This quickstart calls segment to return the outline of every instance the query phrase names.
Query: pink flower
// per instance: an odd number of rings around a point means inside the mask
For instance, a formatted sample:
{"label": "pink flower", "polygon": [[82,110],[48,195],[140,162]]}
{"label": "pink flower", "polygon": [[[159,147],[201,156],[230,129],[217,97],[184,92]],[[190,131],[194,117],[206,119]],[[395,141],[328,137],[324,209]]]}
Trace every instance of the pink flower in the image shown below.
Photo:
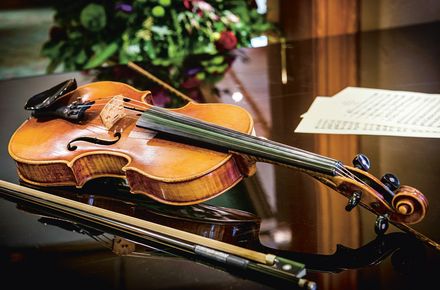
{"label": "pink flower", "polygon": [[199,2],[195,2],[195,3],[198,7],[201,10],[207,12],[212,12],[214,10],[212,6],[208,3],[203,1],[197,1]]}
{"label": "pink flower", "polygon": [[186,9],[191,10],[191,11],[196,13],[200,16],[202,16],[204,12],[205,13],[209,13],[207,14],[214,12],[214,8],[208,3],[202,0],[183,0],[183,5],[184,5]]}
{"label": "pink flower", "polygon": [[240,20],[235,14],[231,13],[228,13],[230,14],[226,14],[228,15],[226,16],[229,21],[234,23],[238,23]]}
{"label": "pink flower", "polygon": [[194,6],[193,7],[193,3],[199,2],[201,0],[183,0],[183,5],[184,5],[186,9],[191,10],[192,10]]}

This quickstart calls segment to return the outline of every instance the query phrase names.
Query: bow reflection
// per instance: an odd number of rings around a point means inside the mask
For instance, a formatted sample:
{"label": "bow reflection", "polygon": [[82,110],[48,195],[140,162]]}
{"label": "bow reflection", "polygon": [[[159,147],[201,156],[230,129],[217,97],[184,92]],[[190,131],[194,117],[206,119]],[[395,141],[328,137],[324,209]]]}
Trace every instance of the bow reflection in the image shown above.
{"label": "bow reflection", "polygon": [[[260,218],[250,213],[234,209],[203,204],[182,207],[170,206],[155,202],[147,198],[129,193],[123,183],[116,183],[112,180],[104,181],[100,180],[99,187],[92,182],[82,190],[70,187],[45,189],[50,193],[91,205],[183,230],[206,237],[264,252],[271,252],[279,256],[298,261],[305,264],[308,270],[331,272],[339,272],[349,269],[356,269],[379,264],[386,258],[391,256],[391,261],[395,270],[405,274],[413,272],[426,258],[426,248],[424,244],[408,233],[397,232],[380,235],[373,240],[358,248],[354,249],[338,244],[335,253],[329,255],[280,250],[267,247],[260,243]],[[89,225],[85,226],[70,220],[54,216],[40,208],[36,208],[31,205],[17,203],[17,207],[28,212],[34,213],[42,216],[39,221],[47,225],[57,226],[66,230],[88,235],[112,250],[115,254],[124,255],[150,251],[152,245],[135,245],[123,236],[110,238],[108,234]],[[153,248],[157,250],[157,244]]]}

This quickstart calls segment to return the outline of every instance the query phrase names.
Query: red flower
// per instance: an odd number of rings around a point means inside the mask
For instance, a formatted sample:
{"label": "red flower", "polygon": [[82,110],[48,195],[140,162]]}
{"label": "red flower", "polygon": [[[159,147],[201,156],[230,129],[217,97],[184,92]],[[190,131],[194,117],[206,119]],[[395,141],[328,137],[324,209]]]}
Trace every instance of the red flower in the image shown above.
{"label": "red flower", "polygon": [[164,107],[171,102],[171,99],[169,95],[164,89],[160,88],[152,88],[153,102],[153,103],[155,106]]}
{"label": "red flower", "polygon": [[194,7],[192,2],[194,2],[194,3],[202,0],[183,0],[183,5],[184,5],[186,9],[190,10],[194,9],[192,8]]}
{"label": "red flower", "polygon": [[182,88],[189,89],[194,88],[200,86],[201,82],[201,81],[194,76],[187,79],[180,85]]}
{"label": "red flower", "polygon": [[223,31],[221,34],[219,39],[217,40],[215,44],[217,49],[220,51],[231,50],[237,47],[237,39],[233,32],[229,31]]}

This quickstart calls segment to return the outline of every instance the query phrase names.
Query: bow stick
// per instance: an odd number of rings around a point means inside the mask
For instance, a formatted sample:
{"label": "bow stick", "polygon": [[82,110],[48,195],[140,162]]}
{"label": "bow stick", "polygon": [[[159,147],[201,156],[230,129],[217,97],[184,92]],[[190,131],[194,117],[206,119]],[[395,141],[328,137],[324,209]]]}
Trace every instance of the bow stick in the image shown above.
{"label": "bow stick", "polygon": [[189,252],[195,255],[212,261],[239,268],[253,271],[292,282],[298,286],[310,289],[316,289],[316,284],[303,278],[306,273],[305,265],[288,259],[247,249],[165,226],[82,203],[23,186],[0,180],[0,191],[4,196],[32,203],[44,207],[50,211],[60,213],[85,224],[97,224],[116,234],[125,234],[135,241],[142,243],[147,240],[156,242]]}

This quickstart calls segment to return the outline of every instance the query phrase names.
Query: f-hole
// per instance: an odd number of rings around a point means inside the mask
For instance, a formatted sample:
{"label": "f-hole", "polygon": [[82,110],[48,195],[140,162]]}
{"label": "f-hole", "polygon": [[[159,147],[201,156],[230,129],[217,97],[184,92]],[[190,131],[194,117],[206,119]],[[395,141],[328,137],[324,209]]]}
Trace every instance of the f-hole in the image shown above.
{"label": "f-hole", "polygon": [[67,145],[67,149],[70,151],[74,151],[79,147],[71,144],[78,141],[82,141],[100,145],[111,145],[116,143],[120,140],[121,136],[121,132],[118,132],[114,134],[115,139],[109,139],[111,140],[105,139],[100,139],[95,137],[91,137],[85,136],[76,138],[70,141]]}

